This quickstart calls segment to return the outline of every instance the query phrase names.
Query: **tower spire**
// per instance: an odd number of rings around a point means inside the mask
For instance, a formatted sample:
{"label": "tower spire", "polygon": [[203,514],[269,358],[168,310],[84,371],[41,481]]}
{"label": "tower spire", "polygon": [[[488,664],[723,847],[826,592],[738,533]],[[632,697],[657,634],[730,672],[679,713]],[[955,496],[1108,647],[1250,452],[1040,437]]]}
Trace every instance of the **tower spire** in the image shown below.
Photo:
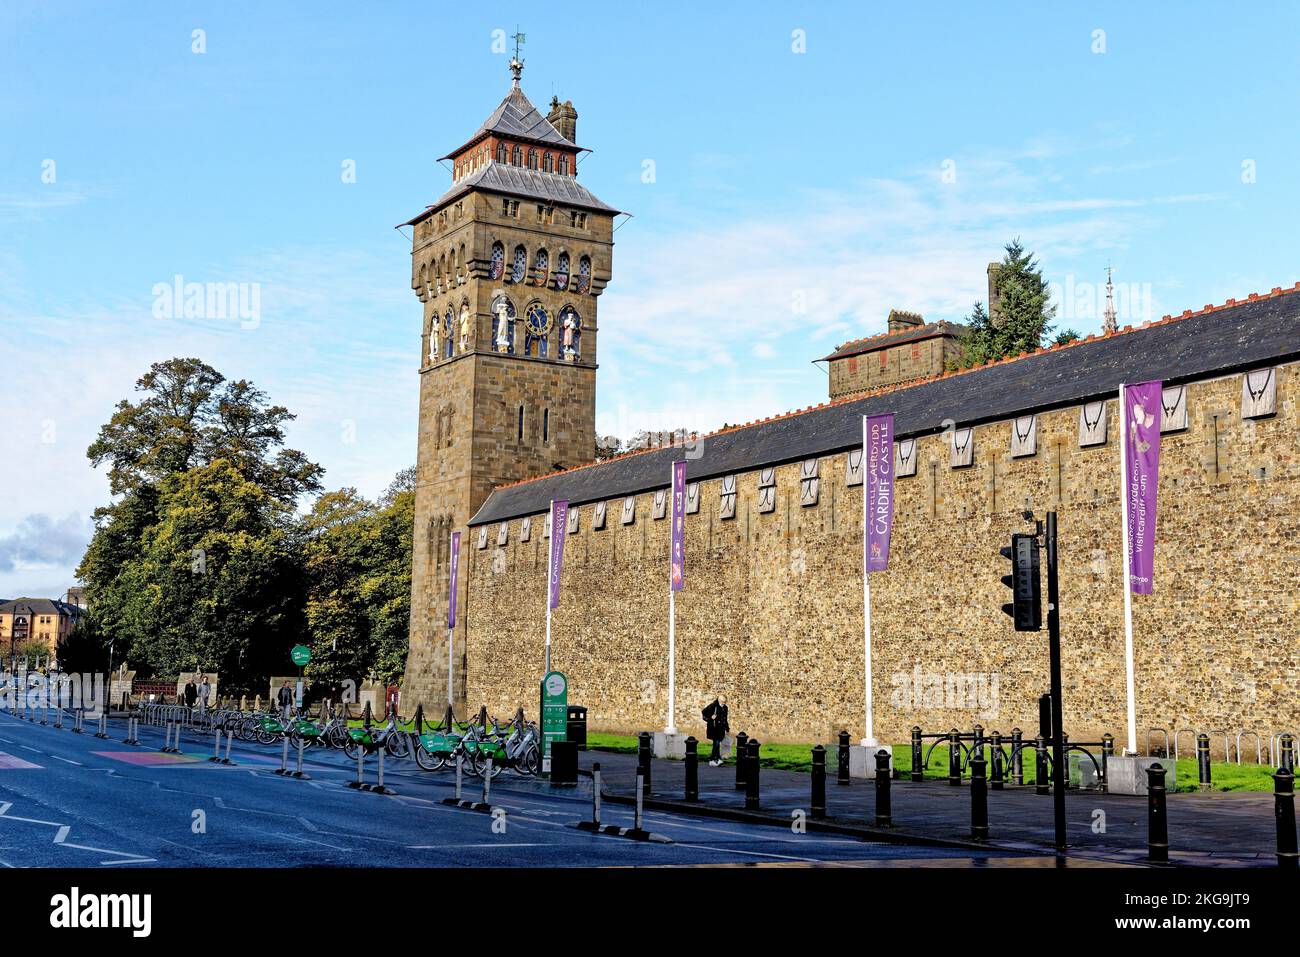
{"label": "tower spire", "polygon": [[1106,303],[1102,326],[1103,333],[1111,333],[1117,331],[1117,324],[1116,311],[1113,297],[1112,266],[1107,265]]}
{"label": "tower spire", "polygon": [[510,63],[510,70],[512,74],[512,84],[513,88],[520,88],[520,82],[524,61],[520,56],[521,48],[525,40],[525,35],[519,31],[517,26],[517,31],[513,38],[515,41],[515,51]]}

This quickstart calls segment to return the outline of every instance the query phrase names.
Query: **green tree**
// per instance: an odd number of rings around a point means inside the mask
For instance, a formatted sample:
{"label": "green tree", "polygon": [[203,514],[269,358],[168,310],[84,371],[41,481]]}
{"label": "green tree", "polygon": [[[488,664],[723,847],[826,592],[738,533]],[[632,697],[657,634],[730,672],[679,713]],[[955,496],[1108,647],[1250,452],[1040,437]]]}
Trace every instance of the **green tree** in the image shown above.
{"label": "green tree", "polygon": [[1050,323],[1056,308],[1050,301],[1050,294],[1037,260],[1016,239],[1006,245],[1004,258],[994,272],[993,289],[997,302],[997,310],[990,315],[981,301],[976,303],[966,321],[970,328],[963,340],[960,367],[968,367],[1040,349],[1044,346],[1053,328]]}

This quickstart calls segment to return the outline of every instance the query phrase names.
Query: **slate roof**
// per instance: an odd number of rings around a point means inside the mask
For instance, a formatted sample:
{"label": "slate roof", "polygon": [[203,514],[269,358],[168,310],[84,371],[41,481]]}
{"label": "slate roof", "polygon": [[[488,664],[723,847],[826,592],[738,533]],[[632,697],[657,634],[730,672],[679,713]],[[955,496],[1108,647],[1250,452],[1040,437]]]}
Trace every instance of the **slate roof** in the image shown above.
{"label": "slate roof", "polygon": [[833,360],[875,351],[902,343],[943,335],[960,336],[966,332],[968,327],[964,325],[945,321],[932,323],[891,333],[887,332],[845,343],[819,361]]}
{"label": "slate roof", "polygon": [[[1300,282],[1294,287],[1164,319],[1143,328],[1125,329],[993,364],[854,397],[703,437],[701,457],[687,460],[687,479],[695,481],[847,450],[861,445],[861,416],[893,412],[898,437],[939,433],[945,418],[965,427],[1112,397],[1121,383],[1158,379],[1177,384],[1300,359]],[[469,523],[475,526],[546,511],[552,498],[565,498],[575,505],[667,487],[672,462],[686,457],[679,447],[640,452],[495,489]]]}
{"label": "slate roof", "polygon": [[422,212],[401,225],[412,225],[422,221],[442,206],[473,189],[479,189],[556,204],[599,211],[617,215],[620,211],[602,202],[571,176],[545,172],[489,161],[486,165],[458,182]]}
{"label": "slate roof", "polygon": [[57,600],[42,598],[29,598],[23,597],[0,603],[0,614],[24,613],[38,615],[51,615],[56,614],[75,617],[84,613],[83,609],[78,606]]}
{"label": "slate roof", "polygon": [[582,149],[559,133],[555,128],[536,108],[518,86],[513,86],[504,99],[465,144],[440,159],[451,158],[485,135],[492,134],[502,137],[525,140],[541,144],[578,150]]}

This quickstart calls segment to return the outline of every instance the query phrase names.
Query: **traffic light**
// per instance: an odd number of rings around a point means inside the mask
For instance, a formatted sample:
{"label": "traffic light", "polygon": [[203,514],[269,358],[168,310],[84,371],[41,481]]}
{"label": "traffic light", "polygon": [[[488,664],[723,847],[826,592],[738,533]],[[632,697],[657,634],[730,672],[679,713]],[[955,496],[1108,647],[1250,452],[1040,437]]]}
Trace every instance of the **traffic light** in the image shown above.
{"label": "traffic light", "polygon": [[1015,631],[1040,631],[1042,626],[1039,545],[1036,535],[1017,533],[1012,536],[1012,545],[1000,549],[1001,555],[1012,561],[1012,574],[1002,576],[1002,583],[1013,589],[1013,601],[1002,605],[1002,610],[1013,618]]}

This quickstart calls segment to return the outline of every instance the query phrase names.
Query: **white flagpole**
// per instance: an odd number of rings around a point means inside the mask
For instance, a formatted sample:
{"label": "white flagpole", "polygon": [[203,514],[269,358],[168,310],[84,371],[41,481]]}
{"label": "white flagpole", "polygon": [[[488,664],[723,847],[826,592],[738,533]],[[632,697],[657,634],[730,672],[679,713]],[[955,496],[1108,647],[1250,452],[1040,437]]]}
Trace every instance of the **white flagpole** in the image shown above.
{"label": "white flagpole", "polygon": [[675,705],[675,593],[671,586],[671,572],[670,574],[668,639],[668,693],[667,714],[665,728],[665,734],[674,734],[678,733],[674,723]]}
{"label": "white flagpole", "polygon": [[868,528],[870,514],[868,460],[868,417],[863,415],[863,434],[862,457],[860,466],[863,471],[863,560],[864,672],[865,735],[861,743],[864,747],[876,745],[873,730],[872,661],[871,650],[871,608],[869,578]]}
{"label": "white flagpole", "polygon": [[544,590],[545,618],[544,676],[551,671],[551,629],[552,621],[550,596],[552,588],[551,577],[554,571],[553,566],[552,551],[554,547],[554,537],[556,533],[554,500],[551,500],[549,513],[550,537],[546,566],[546,586]]}
{"label": "white flagpole", "polygon": [[1119,428],[1122,519],[1124,621],[1125,633],[1126,700],[1127,708],[1127,755],[1137,755],[1136,732],[1134,648],[1131,591],[1131,561],[1129,535],[1129,482],[1127,454],[1128,438],[1128,415],[1125,393],[1125,386],[1122,382],[1119,388],[1118,400],[1120,415]]}

